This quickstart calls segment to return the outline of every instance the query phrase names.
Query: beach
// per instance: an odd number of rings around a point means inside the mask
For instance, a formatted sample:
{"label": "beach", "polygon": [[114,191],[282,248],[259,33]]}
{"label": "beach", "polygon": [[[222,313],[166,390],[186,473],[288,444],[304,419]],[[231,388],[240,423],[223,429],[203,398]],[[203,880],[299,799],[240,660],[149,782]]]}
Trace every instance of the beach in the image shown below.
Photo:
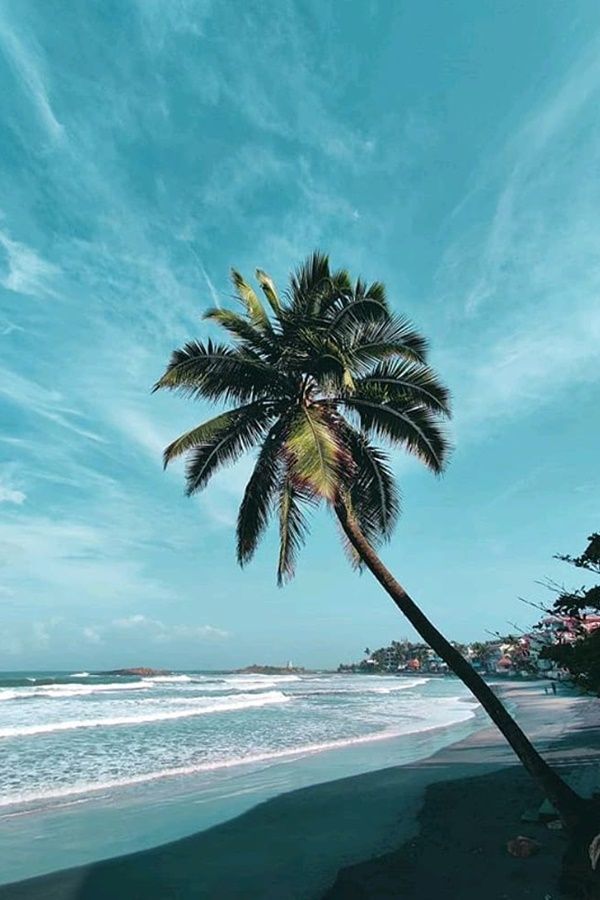
{"label": "beach", "polygon": [[[524,897],[553,897],[564,841],[561,833],[521,822],[521,814],[542,799],[518,765],[503,738],[483,721],[483,726],[467,737],[418,762],[319,784],[280,795],[206,831],[148,850],[0,887],[1,900],[99,900],[106,897],[134,900],[187,900],[193,898],[254,898],[264,900],[310,900],[318,898],[408,897],[425,900],[444,898],[514,900]],[[520,721],[540,749],[585,794],[600,786],[598,760],[600,750],[598,701],[563,694],[548,696],[540,683],[504,685],[502,691]],[[536,837],[543,846],[538,856],[525,860],[511,858],[505,850],[506,841],[520,833]]]}

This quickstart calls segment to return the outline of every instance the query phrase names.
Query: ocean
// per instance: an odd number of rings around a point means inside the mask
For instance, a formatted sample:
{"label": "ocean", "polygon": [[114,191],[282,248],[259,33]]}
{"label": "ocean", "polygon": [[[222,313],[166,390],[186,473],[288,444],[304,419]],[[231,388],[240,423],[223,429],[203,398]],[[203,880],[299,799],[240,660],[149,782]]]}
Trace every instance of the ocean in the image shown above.
{"label": "ocean", "polygon": [[3,763],[0,773],[0,882],[6,882],[163,843],[217,824],[276,794],[307,785],[419,759],[468,733],[474,728],[477,706],[460,682],[452,678],[322,674],[251,675],[193,672],[143,678],[82,673],[30,672],[0,674],[0,741]]}

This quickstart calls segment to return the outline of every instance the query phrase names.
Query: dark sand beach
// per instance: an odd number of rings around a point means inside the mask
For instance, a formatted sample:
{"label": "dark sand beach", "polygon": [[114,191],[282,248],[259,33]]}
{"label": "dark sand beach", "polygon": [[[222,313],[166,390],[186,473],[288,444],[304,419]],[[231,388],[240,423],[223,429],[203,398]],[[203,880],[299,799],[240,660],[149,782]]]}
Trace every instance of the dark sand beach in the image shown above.
{"label": "dark sand beach", "polygon": [[[542,799],[515,761],[511,751],[494,728],[483,727],[474,734],[419,762],[286,793],[210,830],[150,850],[0,887],[0,900],[190,900],[196,898],[252,898],[264,900],[292,900],[393,897],[428,900],[509,900],[557,898],[555,886],[565,839],[542,825],[521,823],[521,814]],[[539,684],[504,686],[503,693],[532,737],[574,785],[587,795],[600,786],[600,702],[566,695],[547,696]],[[529,859],[514,859],[505,851],[506,840],[520,834],[534,836],[543,845],[539,854]]]}

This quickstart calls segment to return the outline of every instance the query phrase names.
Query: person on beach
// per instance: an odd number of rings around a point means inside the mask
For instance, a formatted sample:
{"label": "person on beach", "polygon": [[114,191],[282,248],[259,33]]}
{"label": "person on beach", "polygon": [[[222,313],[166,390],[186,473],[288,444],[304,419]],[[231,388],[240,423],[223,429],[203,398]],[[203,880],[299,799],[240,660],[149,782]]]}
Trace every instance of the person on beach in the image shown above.
{"label": "person on beach", "polygon": [[551,687],[553,695],[556,695],[557,691],[556,684],[554,681],[551,683]]}

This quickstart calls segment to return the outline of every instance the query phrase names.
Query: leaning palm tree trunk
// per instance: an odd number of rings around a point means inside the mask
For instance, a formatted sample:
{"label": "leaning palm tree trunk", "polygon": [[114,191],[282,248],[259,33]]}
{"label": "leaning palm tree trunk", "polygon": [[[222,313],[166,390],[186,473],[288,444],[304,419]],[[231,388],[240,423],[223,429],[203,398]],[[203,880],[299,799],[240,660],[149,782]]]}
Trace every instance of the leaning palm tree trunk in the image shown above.
{"label": "leaning palm tree trunk", "polygon": [[353,519],[342,498],[338,498],[335,504],[335,511],[344,532],[359,557],[420,635],[470,690],[502,733],[526,769],[536,781],[547,798],[553,803],[565,825],[574,829],[588,810],[588,803],[574,792],[543,759],[491,689],[467,661],[432,624],[382,562]]}

